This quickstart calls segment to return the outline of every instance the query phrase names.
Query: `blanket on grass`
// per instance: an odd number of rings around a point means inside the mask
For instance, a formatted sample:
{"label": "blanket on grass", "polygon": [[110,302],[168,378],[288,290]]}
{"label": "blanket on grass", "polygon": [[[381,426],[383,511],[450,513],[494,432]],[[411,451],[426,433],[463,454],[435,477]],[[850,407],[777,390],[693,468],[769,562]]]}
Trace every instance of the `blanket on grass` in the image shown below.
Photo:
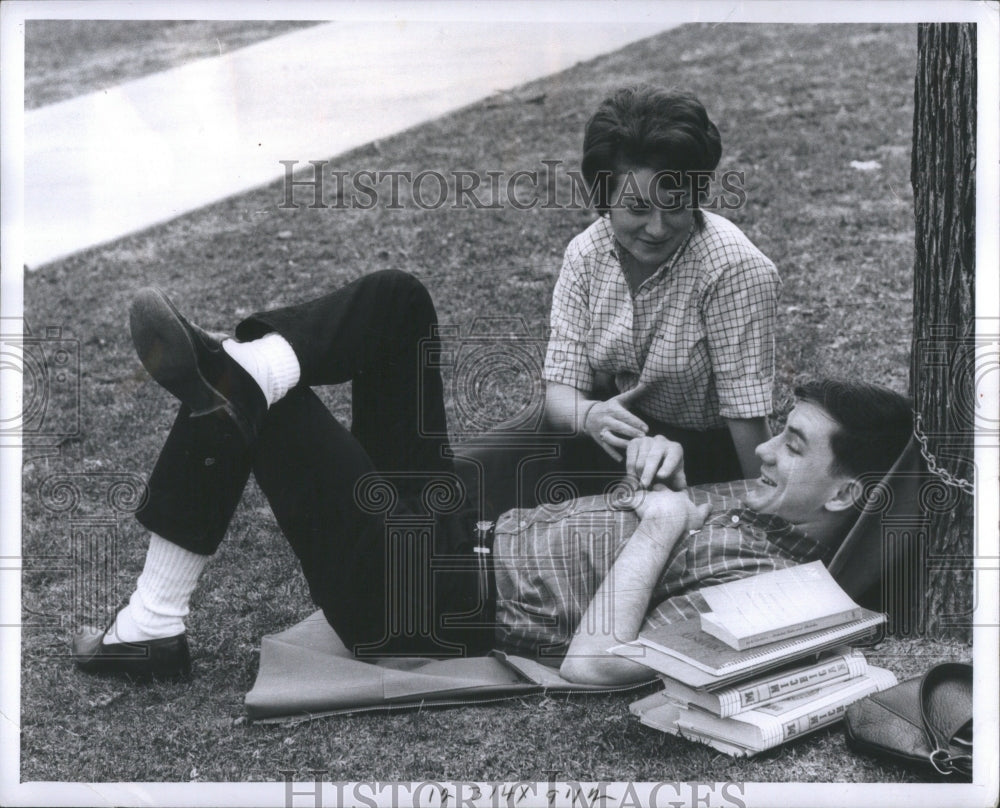
{"label": "blanket on grass", "polygon": [[282,633],[263,637],[258,676],[245,701],[250,720],[272,723],[301,721],[323,716],[340,715],[379,710],[387,711],[437,706],[452,706],[550,692],[618,692],[644,687],[648,682],[625,686],[606,687],[576,684],[563,679],[557,671],[532,660],[495,651],[488,656],[440,660],[414,657],[390,658],[372,663],[355,659],[326,621],[320,610]]}

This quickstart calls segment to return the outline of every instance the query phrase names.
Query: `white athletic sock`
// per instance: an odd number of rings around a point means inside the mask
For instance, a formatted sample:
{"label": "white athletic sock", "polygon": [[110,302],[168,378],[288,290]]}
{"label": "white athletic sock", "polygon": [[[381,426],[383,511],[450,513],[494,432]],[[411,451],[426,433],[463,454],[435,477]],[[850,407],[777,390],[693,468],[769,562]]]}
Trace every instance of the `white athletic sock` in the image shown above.
{"label": "white athletic sock", "polygon": [[143,570],[128,604],[118,613],[114,624],[105,635],[104,643],[135,642],[174,636],[185,631],[184,619],[189,613],[189,600],[210,557],[190,552],[152,532]]}
{"label": "white athletic sock", "polygon": [[280,334],[270,333],[261,338],[246,342],[237,342],[231,339],[223,341],[222,346],[231,357],[255,380],[265,396],[268,407],[279,400],[300,380],[300,365],[292,347]]}

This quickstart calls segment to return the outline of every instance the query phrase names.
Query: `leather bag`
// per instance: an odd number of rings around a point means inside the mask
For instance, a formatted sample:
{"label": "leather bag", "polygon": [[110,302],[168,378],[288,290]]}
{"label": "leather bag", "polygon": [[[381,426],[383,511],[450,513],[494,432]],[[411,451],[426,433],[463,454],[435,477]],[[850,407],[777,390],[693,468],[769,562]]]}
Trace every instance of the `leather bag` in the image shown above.
{"label": "leather bag", "polygon": [[905,762],[933,769],[943,775],[970,778],[972,773],[972,666],[964,663],[942,663],[932,667],[922,676],[905,681],[891,688],[869,696],[849,706],[846,713],[845,726],[848,746],[854,750],[899,762]]}

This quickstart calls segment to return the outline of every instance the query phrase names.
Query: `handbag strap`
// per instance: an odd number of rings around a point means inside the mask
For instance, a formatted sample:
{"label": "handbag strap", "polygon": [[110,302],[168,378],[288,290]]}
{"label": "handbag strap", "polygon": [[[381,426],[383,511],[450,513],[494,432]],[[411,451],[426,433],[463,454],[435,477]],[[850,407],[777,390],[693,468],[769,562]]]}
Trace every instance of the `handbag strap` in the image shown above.
{"label": "handbag strap", "polygon": [[929,757],[931,763],[938,772],[945,775],[956,773],[972,776],[972,666],[965,663],[942,663],[932,667],[925,673],[920,686],[920,709],[926,738],[931,751]]}

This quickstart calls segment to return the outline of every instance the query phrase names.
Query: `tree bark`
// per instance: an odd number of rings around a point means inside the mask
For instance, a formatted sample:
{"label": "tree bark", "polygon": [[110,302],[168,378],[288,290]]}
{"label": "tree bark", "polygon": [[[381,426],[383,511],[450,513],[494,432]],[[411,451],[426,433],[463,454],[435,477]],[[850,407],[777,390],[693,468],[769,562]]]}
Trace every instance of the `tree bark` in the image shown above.
{"label": "tree bark", "polygon": [[914,325],[910,379],[911,393],[924,435],[931,464],[946,472],[932,476],[921,498],[927,506],[925,609],[926,632],[937,637],[971,637],[973,530],[973,495],[948,476],[972,482],[975,412],[975,311],[976,28],[974,24],[924,24],[919,26],[911,177],[915,207],[916,251],[914,271]]}

